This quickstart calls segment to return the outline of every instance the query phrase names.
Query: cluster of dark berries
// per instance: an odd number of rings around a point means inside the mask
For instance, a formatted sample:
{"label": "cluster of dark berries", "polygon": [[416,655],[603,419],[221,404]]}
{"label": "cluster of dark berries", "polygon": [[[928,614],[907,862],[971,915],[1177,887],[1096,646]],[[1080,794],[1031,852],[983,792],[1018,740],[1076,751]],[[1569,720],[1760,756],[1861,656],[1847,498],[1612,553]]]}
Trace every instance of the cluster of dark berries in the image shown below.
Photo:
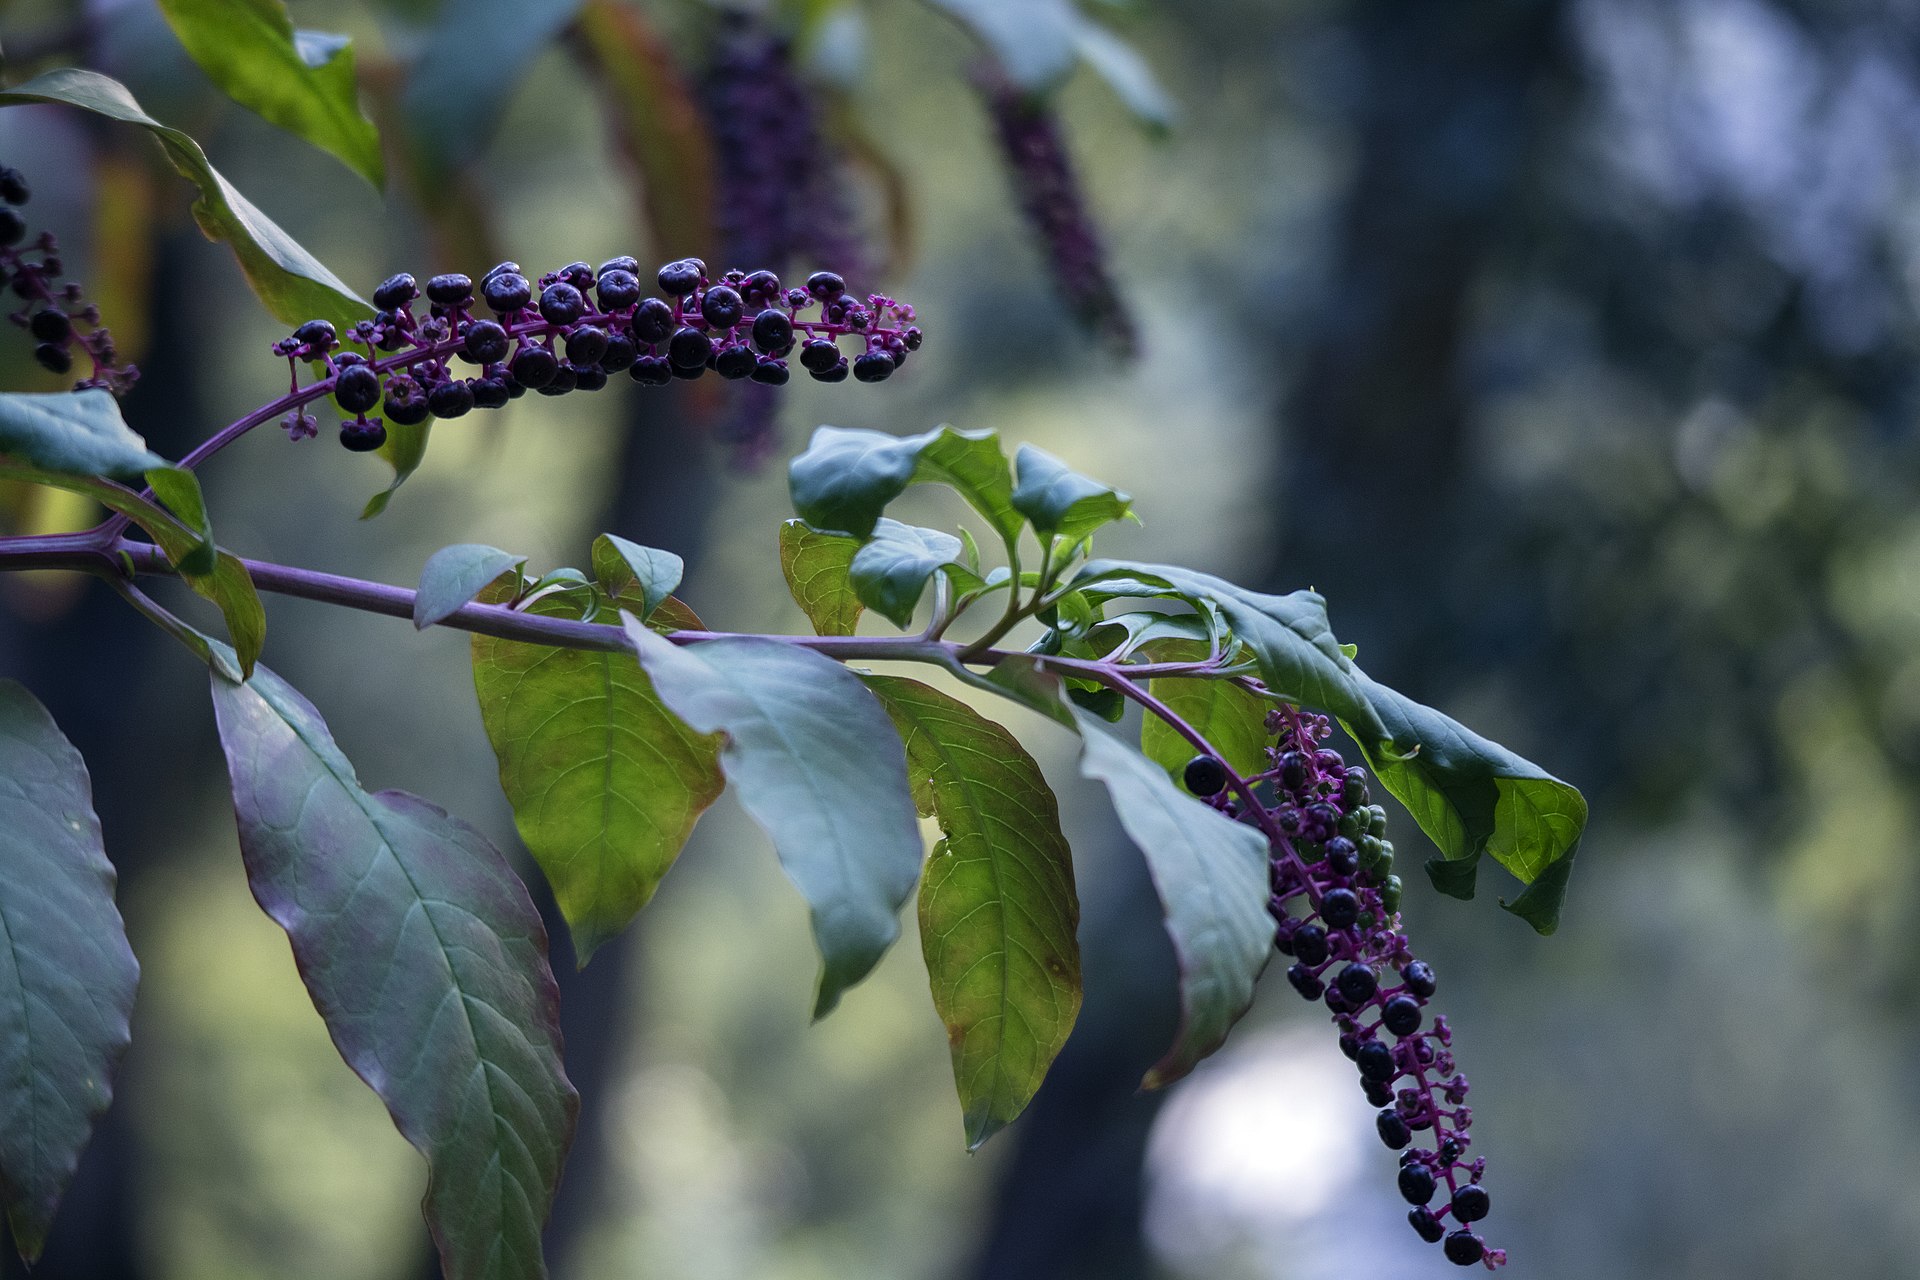
{"label": "cluster of dark berries", "polygon": [[[272,348],[297,368],[300,361],[323,361],[335,401],[350,417],[341,424],[341,442],[351,450],[375,450],[386,440],[386,422],[408,425],[500,406],[530,390],[549,395],[602,389],[612,374],[624,371],[636,382],[658,386],[716,371],[721,377],[778,386],[789,381],[791,353],[816,380],[879,382],[890,376],[923,340],[911,307],[879,294],[857,299],[838,274],[817,271],[802,288],[785,288],[771,271],[729,271],[714,281],[697,258],[670,262],[656,273],[662,297],[644,293],[635,259],[620,256],[595,269],[579,261],[530,281],[515,262],[500,263],[477,283],[459,274],[434,276],[423,290],[412,275],[395,275],[373,292],[376,317],[357,323],[344,338],[365,351],[340,350],[341,337],[327,320],[309,321]],[[294,439],[316,433],[313,419],[296,411],[285,424]],[[457,363],[479,367],[479,376],[459,376]],[[841,348],[842,339],[859,346],[851,361]]]}
{"label": "cluster of dark berries", "polygon": [[[1275,801],[1259,816],[1270,837],[1270,906],[1278,951],[1294,958],[1286,977],[1304,999],[1325,1002],[1339,1031],[1340,1049],[1355,1062],[1382,1141],[1402,1154],[1398,1182],[1414,1230],[1456,1264],[1498,1268],[1507,1260],[1504,1251],[1489,1248],[1472,1226],[1490,1212],[1490,1198],[1481,1184],[1485,1160],[1467,1160],[1471,1111],[1465,1104],[1469,1086],[1450,1053],[1451,1033],[1444,1017],[1427,1018],[1426,1007],[1437,986],[1433,969],[1412,955],[1397,917],[1401,893],[1382,807],[1370,804],[1367,774],[1321,744],[1332,732],[1328,720],[1286,706],[1269,714],[1267,727],[1278,739],[1268,750],[1269,769],[1248,782],[1270,783]],[[1241,801],[1227,798],[1227,769],[1213,756],[1199,756],[1186,767],[1186,786],[1237,817]]]}
{"label": "cluster of dark berries", "polygon": [[84,290],[78,282],[60,282],[64,266],[54,235],[45,231],[23,248],[28,227],[19,207],[30,199],[30,190],[23,176],[16,169],[0,167],[0,280],[26,303],[9,317],[15,324],[28,330],[35,343],[34,358],[45,370],[64,375],[73,369],[76,346],[88,357],[92,370],[75,384],[76,389],[99,387],[118,394],[130,388],[138,375],[133,365],[119,365],[112,334],[100,325],[98,307],[84,300]]}
{"label": "cluster of dark berries", "polygon": [[1016,85],[999,67],[983,66],[975,75],[994,123],[1005,166],[1034,238],[1038,241],[1060,295],[1082,326],[1124,357],[1132,357],[1139,347],[1134,322],[1108,271],[1101,238],[1088,209],[1058,121],[1045,103]]}
{"label": "cluster of dark berries", "polygon": [[[790,42],[762,15],[737,9],[722,12],[700,96],[714,146],[714,213],[719,249],[729,261],[758,263],[779,273],[807,260],[839,263],[847,271],[857,270],[863,256],[842,156],[820,129],[814,91],[796,67]],[[764,389],[741,386],[714,423],[718,435],[742,465],[754,465],[773,449],[781,397]]]}

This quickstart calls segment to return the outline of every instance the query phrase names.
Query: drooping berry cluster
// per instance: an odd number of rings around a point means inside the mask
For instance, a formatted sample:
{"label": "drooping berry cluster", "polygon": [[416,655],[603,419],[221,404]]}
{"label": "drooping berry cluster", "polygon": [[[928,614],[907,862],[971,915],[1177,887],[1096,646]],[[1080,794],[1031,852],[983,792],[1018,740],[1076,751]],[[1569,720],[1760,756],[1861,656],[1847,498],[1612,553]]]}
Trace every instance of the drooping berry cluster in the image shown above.
{"label": "drooping berry cluster", "polygon": [[[731,261],[759,263],[778,273],[806,260],[838,262],[847,271],[858,270],[863,257],[842,157],[822,132],[813,88],[795,66],[790,41],[763,16],[740,9],[721,13],[712,56],[701,85],[701,103],[713,137],[715,230],[722,256]],[[716,432],[741,465],[753,466],[772,451],[781,397],[756,388],[739,387],[716,421]]]}
{"label": "drooping berry cluster", "polygon": [[[1338,1029],[1340,1049],[1355,1062],[1382,1141],[1402,1153],[1398,1182],[1414,1230],[1456,1264],[1497,1268],[1506,1262],[1505,1252],[1490,1248],[1471,1226],[1490,1212],[1482,1159],[1467,1160],[1471,1111],[1465,1104],[1469,1086],[1451,1054],[1451,1032],[1444,1017],[1427,1018],[1426,1007],[1437,987],[1433,969],[1412,954],[1397,915],[1401,893],[1382,807],[1370,804],[1367,775],[1321,744],[1332,732],[1327,719],[1286,707],[1269,714],[1267,727],[1278,739],[1268,750],[1269,770],[1247,781],[1270,783],[1275,800],[1260,817],[1270,836],[1270,911],[1276,922],[1275,947],[1294,959],[1286,978],[1304,999],[1325,1002]],[[1188,764],[1188,789],[1238,816],[1243,801],[1226,797],[1227,771],[1216,758],[1202,755]]]}
{"label": "drooping berry cluster", "polygon": [[75,383],[76,389],[100,387],[119,395],[132,386],[138,375],[135,366],[118,364],[112,333],[100,325],[98,307],[85,301],[83,287],[77,282],[59,282],[64,267],[54,235],[43,231],[28,247],[20,247],[28,228],[19,207],[29,202],[31,192],[22,174],[13,168],[0,168],[0,281],[26,304],[9,315],[13,323],[27,329],[35,342],[34,359],[55,375],[72,371],[76,346],[89,358],[92,372]]}
{"label": "drooping berry cluster", "polygon": [[[791,378],[787,357],[798,347],[800,364],[817,380],[879,382],[890,376],[923,340],[911,307],[877,293],[860,301],[837,273],[815,272],[802,288],[785,288],[773,272],[731,270],[715,281],[697,258],[670,262],[656,273],[662,297],[643,294],[635,259],[620,256],[597,269],[579,261],[530,281],[515,262],[500,263],[476,284],[464,274],[435,275],[425,286],[426,313],[416,310],[422,291],[413,275],[395,275],[373,292],[376,317],[357,323],[345,337],[365,352],[345,351],[331,322],[311,320],[272,348],[297,368],[299,361],[323,361],[335,401],[351,417],[341,424],[341,442],[356,452],[378,448],[386,439],[386,422],[408,425],[500,406],[530,390],[549,395],[602,389],[611,374],[626,371],[635,382],[657,386],[715,371],[723,378],[780,386]],[[297,411],[284,424],[296,440],[318,431],[311,417]],[[459,377],[456,361],[480,367],[479,377]],[[849,338],[861,348],[850,361],[839,344]]]}
{"label": "drooping berry cluster", "polygon": [[1134,319],[1108,273],[1102,241],[1085,201],[1058,120],[1043,101],[1017,87],[999,67],[985,67],[975,76],[992,117],[1006,168],[1030,228],[1045,257],[1059,294],[1082,325],[1124,357],[1134,356],[1138,345]]}

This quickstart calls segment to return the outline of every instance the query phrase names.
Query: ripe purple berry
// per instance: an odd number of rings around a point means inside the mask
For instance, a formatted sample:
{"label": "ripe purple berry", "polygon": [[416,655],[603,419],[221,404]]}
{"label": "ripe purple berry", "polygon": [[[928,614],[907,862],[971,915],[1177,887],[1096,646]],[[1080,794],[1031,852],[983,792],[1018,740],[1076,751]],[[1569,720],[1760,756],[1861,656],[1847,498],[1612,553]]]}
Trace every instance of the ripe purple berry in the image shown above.
{"label": "ripe purple berry", "polygon": [[510,348],[510,341],[505,329],[494,321],[478,319],[467,326],[464,337],[464,349],[466,357],[475,363],[482,364],[496,363],[505,359]]}
{"label": "ripe purple berry", "polygon": [[1287,979],[1303,997],[1309,1000],[1319,999],[1324,990],[1324,985],[1318,977],[1312,973],[1309,967],[1303,964],[1295,964],[1287,970]]}
{"label": "ripe purple berry", "polygon": [[1322,926],[1310,923],[1301,925],[1294,931],[1292,940],[1296,955],[1303,963],[1317,967],[1328,959],[1330,949],[1326,930]]}
{"label": "ripe purple berry", "polygon": [[1329,927],[1335,929],[1345,929],[1356,922],[1359,912],[1359,900],[1352,891],[1344,888],[1334,888],[1323,895],[1320,912]]}
{"label": "ripe purple berry", "polygon": [[632,318],[633,335],[638,341],[649,344],[656,344],[667,341],[674,332],[676,325],[672,307],[660,299],[648,298],[637,307]]}
{"label": "ripe purple berry", "polygon": [[511,397],[508,385],[504,380],[488,377],[473,380],[467,384],[472,392],[473,407],[477,409],[493,409],[505,406]]}
{"label": "ripe purple berry", "polygon": [[34,358],[44,368],[56,374],[64,374],[70,371],[72,364],[72,355],[64,344],[52,342],[44,342],[34,348]]}
{"label": "ripe purple berry", "polygon": [[1382,1011],[1382,1025],[1394,1035],[1404,1037],[1412,1034],[1419,1029],[1422,1021],[1421,1007],[1415,999],[1406,995],[1399,995],[1387,1001]]}
{"label": "ripe purple berry", "polygon": [[754,381],[765,385],[776,386],[786,385],[791,377],[790,370],[784,361],[770,356],[762,356],[757,359],[751,376]]}
{"label": "ripe purple berry", "polygon": [[1377,988],[1377,978],[1369,966],[1358,963],[1350,963],[1341,969],[1335,981],[1340,993],[1352,1004],[1357,1006],[1372,996]]}
{"label": "ripe purple berry", "polygon": [[25,220],[18,211],[10,207],[0,207],[0,245],[11,245],[20,241],[24,236],[27,228]]}
{"label": "ripe purple berry", "polygon": [[409,375],[397,374],[387,380],[383,405],[383,412],[387,420],[396,425],[409,426],[423,422],[429,415],[428,401],[418,382]]}
{"label": "ripe purple berry", "polygon": [[506,314],[518,311],[528,306],[532,298],[531,284],[515,270],[506,270],[488,276],[482,285],[482,296],[489,308],[497,314]]}
{"label": "ripe purple berry", "polygon": [[616,311],[632,306],[639,301],[642,292],[636,276],[627,270],[617,268],[603,269],[596,284],[596,292],[601,308],[606,311]]}
{"label": "ripe purple berry", "polygon": [[327,353],[335,344],[336,334],[333,325],[326,320],[316,319],[304,323],[295,330],[292,336],[295,342],[306,348],[309,354],[315,356]]}
{"label": "ripe purple berry", "polygon": [[340,428],[340,443],[349,450],[356,452],[369,452],[379,449],[387,440],[387,430],[380,419],[360,419],[342,421]]}
{"label": "ripe purple berry", "polygon": [[543,385],[537,388],[540,394],[551,396],[563,395],[575,390],[577,383],[577,373],[571,365],[557,361],[552,377]]}
{"label": "ripe purple berry", "polygon": [[565,346],[568,359],[577,366],[595,365],[605,353],[608,343],[607,333],[595,325],[582,325],[570,332],[565,339]]}
{"label": "ripe purple berry", "polygon": [[54,307],[36,313],[32,318],[29,327],[33,336],[41,342],[63,343],[72,332],[71,321],[65,312]]}
{"label": "ripe purple berry", "polygon": [[1451,1202],[1454,1215],[1459,1222],[1466,1223],[1484,1219],[1490,1211],[1490,1196],[1480,1184],[1469,1184],[1458,1189],[1453,1196]]}
{"label": "ripe purple berry", "polygon": [[548,323],[556,325],[571,325],[587,312],[586,301],[579,289],[572,284],[563,280],[556,281],[545,288],[540,296],[539,309],[542,316]]}
{"label": "ripe purple berry", "polygon": [[892,375],[896,367],[891,357],[880,351],[868,351],[855,358],[852,364],[852,373],[857,380],[868,383],[883,382]]}
{"label": "ripe purple berry", "polygon": [[697,290],[705,275],[705,264],[698,259],[688,258],[667,264],[661,268],[658,274],[658,286],[670,296],[683,297]]}
{"label": "ripe purple berry", "polygon": [[629,369],[630,378],[643,385],[656,386],[666,386],[673,378],[672,368],[668,360],[662,357],[652,356],[640,356]]}
{"label": "ripe purple berry", "polygon": [[732,343],[718,350],[714,357],[714,368],[722,377],[734,380],[750,377],[757,363],[757,359],[751,349],[744,344]]}
{"label": "ripe purple berry", "polygon": [[618,372],[632,366],[637,356],[637,348],[633,339],[626,334],[617,331],[608,335],[605,348],[598,361],[599,368],[608,373]]}
{"label": "ripe purple berry", "polygon": [[464,304],[472,299],[473,283],[467,275],[456,273],[448,273],[431,277],[426,287],[426,295],[431,303],[443,307],[452,307]]}
{"label": "ripe purple berry", "polygon": [[371,295],[375,308],[384,311],[395,311],[420,295],[414,276],[407,273],[399,273],[382,282]]}
{"label": "ripe purple berry", "polygon": [[676,370],[704,369],[713,352],[713,343],[706,335],[690,327],[682,327],[672,335],[668,345],[668,358]]}
{"label": "ripe purple berry", "polygon": [[608,260],[601,265],[597,275],[602,278],[612,272],[619,271],[624,272],[637,278],[640,270],[638,260],[630,255],[620,255]]}
{"label": "ripe purple berry", "polygon": [[1407,1147],[1412,1141],[1412,1135],[1405,1121],[1395,1108],[1384,1108],[1376,1115],[1376,1129],[1383,1143],[1391,1149],[1398,1150]]}
{"label": "ripe purple berry", "polygon": [[826,302],[839,297],[846,291],[846,282],[839,274],[828,271],[820,271],[809,276],[806,285],[808,292],[814,297]]}
{"label": "ripe purple berry", "polygon": [[842,363],[842,356],[836,344],[830,340],[822,339],[813,339],[805,344],[801,350],[800,363],[809,371],[817,375],[829,370]]}
{"label": "ripe purple berry", "polygon": [[553,381],[559,368],[559,362],[552,352],[540,347],[523,346],[514,357],[510,366],[513,376],[521,385],[531,390],[542,390]]}
{"label": "ripe purple berry", "polygon": [[434,386],[427,393],[428,407],[435,417],[445,419],[457,418],[469,412],[474,406],[474,396],[466,381],[461,379],[453,379]]}
{"label": "ripe purple berry", "polygon": [[1423,1240],[1429,1243],[1439,1242],[1445,1234],[1445,1228],[1429,1208],[1421,1205],[1409,1212],[1408,1221]]}
{"label": "ripe purple berry", "polygon": [[840,357],[834,365],[823,370],[810,370],[811,376],[817,381],[830,384],[844,382],[850,374],[850,366],[848,361]]}
{"label": "ripe purple berry", "polygon": [[1361,1046],[1355,1060],[1363,1079],[1385,1082],[1393,1079],[1399,1073],[1391,1051],[1385,1044],[1378,1041],[1369,1041]]}
{"label": "ripe purple berry", "polygon": [[726,285],[716,285],[707,289],[701,301],[700,311],[703,318],[716,329],[729,329],[738,324],[744,317],[745,311],[744,300],[735,289]]}
{"label": "ripe purple berry", "polygon": [[769,355],[783,356],[793,348],[794,332],[790,318],[779,310],[770,308],[758,313],[752,327],[752,341],[759,350]]}
{"label": "ripe purple berry", "polygon": [[1437,988],[1437,981],[1434,971],[1430,965],[1423,961],[1411,961],[1401,969],[1401,976],[1408,990],[1414,995],[1424,999],[1433,997]]}
{"label": "ripe purple berry", "polygon": [[574,378],[574,385],[576,390],[591,392],[603,389],[607,383],[607,374],[596,365],[576,365],[570,363],[567,367],[571,368]]}
{"label": "ripe purple berry", "polygon": [[1486,1248],[1480,1237],[1467,1230],[1456,1230],[1446,1236],[1442,1251],[1448,1260],[1458,1265],[1469,1266],[1482,1260]]}
{"label": "ripe purple berry", "polygon": [[334,392],[336,400],[343,410],[355,414],[362,414],[371,409],[379,402],[381,391],[380,380],[371,367],[361,364],[356,364],[345,369],[338,375]]}
{"label": "ripe purple berry", "polygon": [[1219,794],[1228,784],[1227,770],[1217,757],[1210,755],[1197,755],[1186,763],[1183,774],[1183,780],[1188,791],[1194,795],[1206,797]]}
{"label": "ripe purple berry", "polygon": [[1398,1185],[1400,1192],[1408,1203],[1415,1205],[1427,1205],[1431,1200],[1438,1185],[1431,1169],[1424,1163],[1416,1161],[1402,1166],[1398,1176]]}
{"label": "ripe purple berry", "polygon": [[17,205],[28,203],[30,199],[30,190],[23,174],[18,170],[10,167],[0,168],[0,198],[11,204]]}

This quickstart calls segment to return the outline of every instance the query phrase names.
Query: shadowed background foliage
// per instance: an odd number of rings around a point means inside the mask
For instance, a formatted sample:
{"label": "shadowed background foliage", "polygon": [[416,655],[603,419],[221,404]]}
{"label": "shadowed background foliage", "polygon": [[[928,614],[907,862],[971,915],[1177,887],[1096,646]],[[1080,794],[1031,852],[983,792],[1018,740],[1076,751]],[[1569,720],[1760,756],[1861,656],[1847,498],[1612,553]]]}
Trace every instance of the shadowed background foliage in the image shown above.
{"label": "shadowed background foliage", "polygon": [[[1409,883],[1409,931],[1442,972],[1504,1243],[1522,1277],[1903,1277],[1920,1240],[1906,1169],[1919,1128],[1912,971],[1920,909],[1920,519],[1914,376],[1920,273],[1920,16],[1876,0],[1455,0],[1087,4],[1142,51],[1178,113],[1145,129],[1110,82],[1083,68],[1050,97],[1107,256],[1035,241],[993,115],[996,75],[962,26],[912,0],[796,4],[747,20],[695,3],[291,5],[295,21],[349,33],[386,154],[386,192],[221,98],[146,0],[19,1],[0,11],[8,84],[53,64],[91,65],[125,80],[150,113],[195,135],[232,181],[363,293],[387,273],[699,253],[800,272],[828,264],[916,304],[930,337],[911,367],[883,386],[728,398],[701,384],[539,400],[439,427],[425,465],[376,521],[355,518],[389,473],[370,459],[261,430],[207,474],[224,542],[262,556],[405,583],[441,543],[484,542],[573,564],[602,528],[687,557],[689,602],[729,630],[800,628],[772,556],[787,457],[813,425],[994,427],[1133,492],[1146,521],[1101,549],[1195,566],[1272,590],[1316,586],[1374,674],[1474,724],[1584,789],[1595,816],[1558,935]],[[1016,721],[1057,786],[1081,877],[1087,1005],[1031,1112],[970,1158],[912,939],[814,1028],[804,912],[738,807],[723,801],[639,924],[580,973],[555,945],[583,1126],[548,1239],[558,1277],[1020,1279],[1445,1275],[1448,1265],[1412,1237],[1332,1034],[1273,980],[1228,1049],[1164,1097],[1134,1091],[1174,1020],[1170,957],[1135,856],[1072,774],[1066,744],[1034,718]],[[380,1280],[430,1275],[418,1160],[334,1053],[242,876],[201,674],[94,583],[1,582],[0,669],[35,689],[87,758],[144,980],[120,1099],[88,1154],[37,1278],[100,1280]],[[276,325],[188,218],[186,193],[139,134],[42,106],[0,111],[0,145],[143,373],[126,415],[169,457],[280,389]],[[274,599],[268,659],[320,706],[365,779],[427,794],[517,852],[460,637]],[[86,512],[6,494],[11,529],[75,524]],[[8,341],[0,384],[48,386]],[[514,86],[491,112],[472,85]]]}

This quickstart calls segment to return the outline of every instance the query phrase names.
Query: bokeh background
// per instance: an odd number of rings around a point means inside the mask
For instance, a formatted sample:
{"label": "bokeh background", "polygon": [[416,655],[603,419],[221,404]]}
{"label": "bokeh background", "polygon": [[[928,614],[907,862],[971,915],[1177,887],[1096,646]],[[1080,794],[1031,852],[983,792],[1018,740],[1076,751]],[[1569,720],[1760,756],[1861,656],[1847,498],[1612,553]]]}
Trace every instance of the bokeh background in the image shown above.
{"label": "bokeh background", "polygon": [[[388,473],[372,459],[261,429],[206,474],[224,541],[249,554],[408,584],[437,545],[483,541],[567,565],[605,528],[686,556],[689,600],[715,627],[798,630],[773,554],[785,460],[813,425],[997,428],[1133,492],[1145,519],[1102,550],[1190,564],[1270,590],[1315,585],[1372,671],[1581,785],[1595,814],[1560,933],[1545,940],[1483,898],[1463,905],[1409,877],[1409,929],[1442,973],[1496,1205],[1489,1229],[1521,1278],[1912,1276],[1920,1250],[1917,950],[1920,790],[1920,9],[1886,0],[1275,0],[1087,5],[1141,52],[1179,110],[1168,130],[1143,129],[1103,79],[1083,69],[1051,96],[1139,344],[1131,361],[1075,321],[1025,224],[980,91],[982,49],[958,23],[913,0],[792,5],[761,18],[802,33],[791,59],[839,167],[801,202],[840,233],[844,267],[920,308],[928,346],[885,386],[791,387],[777,419],[690,386],[541,399],[438,428],[427,462],[378,521],[356,518]],[[637,927],[565,986],[570,1063],[587,1111],[548,1242],[559,1280],[1286,1280],[1344,1273],[1410,1280],[1452,1272],[1404,1227],[1392,1167],[1324,1020],[1272,976],[1230,1046],[1164,1097],[1133,1088],[1173,1027],[1170,958],[1137,859],[1051,729],[1014,717],[1060,792],[1082,887],[1088,1001],[1072,1041],[1027,1117],[970,1158],[912,935],[828,1022],[807,1026],[812,965],[802,904],[737,806],[722,801]],[[0,582],[0,667],[37,691],[88,758],[143,982],[124,1079],[35,1276],[57,1280],[422,1280],[436,1273],[417,1207],[425,1167],[332,1051],[278,933],[246,893],[200,670],[96,583]],[[416,164],[429,124],[404,84],[437,31],[504,20],[486,0],[291,5],[298,23],[352,33],[394,172],[386,194],[217,95],[146,0],[0,5],[6,81],[74,62],[123,78],[151,113],[196,135],[231,180],[363,293],[387,273],[721,252],[686,203],[703,178],[635,166],[621,109],[568,30],[534,58],[461,167]],[[172,456],[280,388],[279,336],[144,135],[56,109],[0,111],[0,147],[145,376],[125,410]],[[317,702],[368,783],[422,792],[519,851],[473,702],[463,637],[275,598],[267,660]],[[714,8],[692,0],[631,0],[660,58],[650,74],[694,103],[724,44]],[[11,494],[11,528],[52,528],[88,513]],[[4,386],[47,386],[12,341],[0,345]]]}

